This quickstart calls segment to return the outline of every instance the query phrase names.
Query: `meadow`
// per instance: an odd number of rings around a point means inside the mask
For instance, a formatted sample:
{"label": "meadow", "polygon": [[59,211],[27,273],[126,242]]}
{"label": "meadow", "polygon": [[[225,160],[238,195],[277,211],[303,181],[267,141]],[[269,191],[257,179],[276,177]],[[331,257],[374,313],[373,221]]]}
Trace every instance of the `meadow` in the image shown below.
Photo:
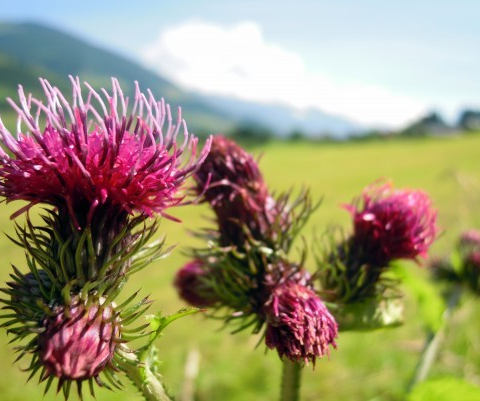
{"label": "meadow", "polygon": [[[461,230],[480,227],[480,134],[458,136],[324,144],[273,142],[252,149],[252,154],[261,155],[260,166],[272,191],[278,192],[291,191],[294,196],[303,187],[310,188],[314,199],[322,199],[321,207],[315,211],[302,233],[309,244],[330,225],[340,225],[349,229],[349,214],[340,207],[359,194],[364,186],[382,177],[393,180],[395,186],[424,189],[431,197],[437,209],[442,233],[430,252],[435,255],[447,254]],[[234,401],[264,401],[277,399],[281,374],[281,364],[275,352],[266,350],[259,337],[246,332],[233,335],[218,321],[209,320],[199,314],[181,319],[170,326],[157,344],[162,361],[161,370],[168,388],[180,401],[186,360],[199,352],[199,371],[195,381],[197,401],[215,400]],[[416,302],[405,287],[406,316],[404,325],[394,329],[385,329],[373,332],[341,333],[338,342],[338,349],[312,367],[306,367],[302,385],[302,400],[395,401],[405,399],[405,389],[411,377],[424,341],[425,331]],[[163,220],[160,231],[167,236],[167,244],[177,244],[171,255],[153,264],[133,278],[124,288],[128,295],[139,289],[142,296],[149,294],[154,301],[150,312],[174,313],[185,304],[178,298],[172,284],[175,272],[188,259],[185,254],[189,246],[202,246],[189,232],[207,225],[208,210],[203,206],[186,206],[172,212],[183,224]],[[446,333],[442,349],[431,373],[431,378],[442,378],[448,375],[460,377],[471,383],[480,385],[480,310],[477,299],[465,297]],[[26,383],[28,375],[20,370],[28,364],[26,359],[12,366],[15,356],[4,329],[0,334],[0,356],[2,363],[0,379],[0,399],[4,401],[43,400],[58,400],[63,397],[52,392],[43,397],[43,385],[37,385],[37,377]],[[3,266],[0,270],[0,282],[7,282],[11,263],[24,270],[25,265],[23,252],[2,235],[0,241]],[[125,379],[125,391],[97,390],[97,400],[132,401],[143,399]],[[0,204],[0,230],[8,235],[14,233],[14,226],[8,216],[20,206]],[[412,263],[407,267],[414,270],[420,280],[428,280],[428,271]],[[315,268],[311,253],[306,264],[311,269]],[[292,259],[297,257],[294,249]]]}

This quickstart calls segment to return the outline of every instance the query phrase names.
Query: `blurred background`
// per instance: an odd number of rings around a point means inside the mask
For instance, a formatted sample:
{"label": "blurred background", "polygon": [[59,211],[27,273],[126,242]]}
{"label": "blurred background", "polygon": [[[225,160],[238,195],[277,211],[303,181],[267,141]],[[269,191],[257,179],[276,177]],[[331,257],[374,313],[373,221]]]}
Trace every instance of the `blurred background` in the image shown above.
{"label": "blurred background", "polygon": [[[348,214],[338,206],[351,200],[364,186],[381,177],[391,178],[398,187],[422,188],[429,193],[438,209],[442,235],[432,249],[432,255],[447,255],[461,230],[480,227],[480,56],[480,3],[474,0],[385,2],[372,0],[331,2],[310,0],[229,2],[200,0],[119,2],[108,0],[77,2],[3,0],[0,10],[0,118],[14,133],[16,117],[5,99],[15,96],[19,84],[35,95],[42,96],[38,77],[46,78],[67,94],[71,92],[68,75],[78,76],[96,88],[110,87],[110,77],[117,76],[125,92],[132,94],[134,81],[170,103],[175,111],[180,105],[190,131],[201,137],[222,132],[238,140],[256,155],[262,155],[260,166],[273,192],[296,191],[307,185],[317,199],[324,198],[321,208],[313,215],[303,234],[309,240],[333,223],[349,228]],[[256,345],[259,339],[245,332],[232,336],[220,323],[193,315],[174,324],[159,342],[163,373],[169,389],[181,399],[184,368],[189,355],[199,354],[199,372],[195,382],[195,400],[269,400],[277,398],[281,367],[276,354]],[[419,317],[419,305],[406,287],[407,317],[403,327],[371,333],[345,333],[339,340],[338,351],[306,372],[302,393],[303,400],[402,400],[425,338],[425,325]],[[206,208],[192,206],[171,212],[184,223],[161,223],[169,244],[178,244],[171,256],[152,265],[127,285],[131,292],[140,289],[157,300],[151,310],[172,313],[183,306],[171,285],[175,271],[187,260],[185,253],[190,246],[202,246],[188,232],[208,225]],[[446,382],[453,376],[474,387],[480,384],[480,314],[476,298],[466,298],[456,314],[431,377]],[[15,355],[4,332],[0,334],[0,352],[3,364],[0,380],[0,400],[41,400],[43,389],[21,371],[27,361],[12,366]],[[4,237],[0,241],[5,263],[0,272],[2,283],[9,279],[10,263],[24,269],[24,255]],[[142,397],[127,385],[125,392],[98,391],[98,400],[138,400]],[[0,229],[10,235],[15,230],[9,217],[19,205],[2,205]],[[428,272],[413,265],[419,280],[428,280]],[[313,270],[313,257],[307,260]],[[55,399],[52,393],[43,399]]]}

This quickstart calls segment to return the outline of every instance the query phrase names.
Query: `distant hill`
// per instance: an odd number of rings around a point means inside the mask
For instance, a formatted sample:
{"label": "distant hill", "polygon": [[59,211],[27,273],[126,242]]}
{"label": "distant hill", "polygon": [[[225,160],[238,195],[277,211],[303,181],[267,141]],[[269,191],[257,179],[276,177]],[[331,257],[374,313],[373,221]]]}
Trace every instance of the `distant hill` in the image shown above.
{"label": "distant hill", "polygon": [[138,81],[142,89],[150,88],[155,95],[164,97],[171,105],[174,111],[181,104],[183,114],[188,123],[189,129],[213,134],[215,129],[228,130],[234,126],[232,119],[202,102],[193,95],[183,91],[158,75],[127,59],[83,41],[63,32],[34,23],[0,23],[0,93],[2,101],[6,96],[14,97],[18,84],[22,84],[28,91],[39,93],[40,87],[38,80],[39,76],[46,78],[60,88],[69,91],[68,75],[79,76],[82,81],[87,81],[94,87],[109,87],[111,76],[117,77],[126,93],[133,94],[134,81]]}
{"label": "distant hill", "polygon": [[255,103],[233,98],[229,98],[212,96],[204,96],[203,101],[237,120],[243,120],[254,121],[271,129],[278,135],[283,137],[290,135],[294,132],[299,132],[308,137],[317,137],[324,136],[343,137],[363,131],[364,128],[341,117],[322,112],[321,110],[312,108],[301,111],[283,104]]}
{"label": "distant hill", "polygon": [[46,78],[63,90],[69,90],[68,75],[78,76],[96,87],[109,87],[111,76],[117,77],[126,93],[133,93],[133,81],[138,81],[142,89],[150,88],[157,97],[163,96],[174,109],[180,105],[190,130],[198,134],[206,134],[222,132],[232,132],[238,125],[247,120],[266,127],[278,135],[287,135],[293,131],[302,132],[309,136],[317,136],[327,134],[333,136],[341,136],[361,130],[358,126],[342,118],[330,115],[314,109],[301,112],[284,105],[255,103],[224,97],[203,96],[185,91],[153,72],[133,61],[68,34],[37,23],[5,23],[0,23],[0,105],[4,114],[4,97],[14,97],[18,84],[22,84],[27,90],[37,94],[41,91],[38,81],[39,76]]}

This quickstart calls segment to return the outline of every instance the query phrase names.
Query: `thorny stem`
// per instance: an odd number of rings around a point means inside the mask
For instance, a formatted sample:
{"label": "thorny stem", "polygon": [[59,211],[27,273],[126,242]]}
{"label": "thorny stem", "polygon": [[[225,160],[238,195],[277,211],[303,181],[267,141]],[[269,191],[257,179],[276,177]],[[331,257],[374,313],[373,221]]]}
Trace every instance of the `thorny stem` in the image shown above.
{"label": "thorny stem", "polygon": [[121,356],[118,362],[120,366],[138,389],[144,396],[147,401],[173,401],[167,394],[158,376],[152,371],[147,363],[144,364],[140,362],[136,354],[132,352],[122,351],[118,351]]}
{"label": "thorny stem", "polygon": [[457,306],[461,296],[462,290],[461,286],[457,285],[452,290],[447,301],[447,307],[443,315],[443,321],[437,332],[429,331],[418,363],[416,367],[415,372],[407,388],[407,392],[412,391],[415,386],[424,380],[425,380],[436,357],[441,343],[444,337],[445,330],[456,306]]}
{"label": "thorny stem", "polygon": [[301,372],[302,368],[299,363],[293,362],[287,359],[283,359],[283,366],[282,383],[280,401],[299,401],[300,397],[300,392]]}

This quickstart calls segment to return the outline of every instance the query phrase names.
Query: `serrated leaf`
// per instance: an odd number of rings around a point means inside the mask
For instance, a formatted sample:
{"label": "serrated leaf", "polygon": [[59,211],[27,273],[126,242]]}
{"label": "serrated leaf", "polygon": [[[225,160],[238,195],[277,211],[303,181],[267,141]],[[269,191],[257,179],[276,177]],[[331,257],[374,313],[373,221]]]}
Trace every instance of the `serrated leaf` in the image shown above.
{"label": "serrated leaf", "polygon": [[339,331],[367,331],[398,326],[403,323],[403,304],[401,300],[397,298],[392,298],[383,300],[371,299],[361,303],[354,303],[345,305],[334,313],[335,318],[339,326]]}
{"label": "serrated leaf", "polygon": [[408,396],[407,401],[450,401],[454,400],[469,401],[476,401],[480,400],[480,387],[453,376],[444,376],[444,377],[428,380],[418,384]]}

